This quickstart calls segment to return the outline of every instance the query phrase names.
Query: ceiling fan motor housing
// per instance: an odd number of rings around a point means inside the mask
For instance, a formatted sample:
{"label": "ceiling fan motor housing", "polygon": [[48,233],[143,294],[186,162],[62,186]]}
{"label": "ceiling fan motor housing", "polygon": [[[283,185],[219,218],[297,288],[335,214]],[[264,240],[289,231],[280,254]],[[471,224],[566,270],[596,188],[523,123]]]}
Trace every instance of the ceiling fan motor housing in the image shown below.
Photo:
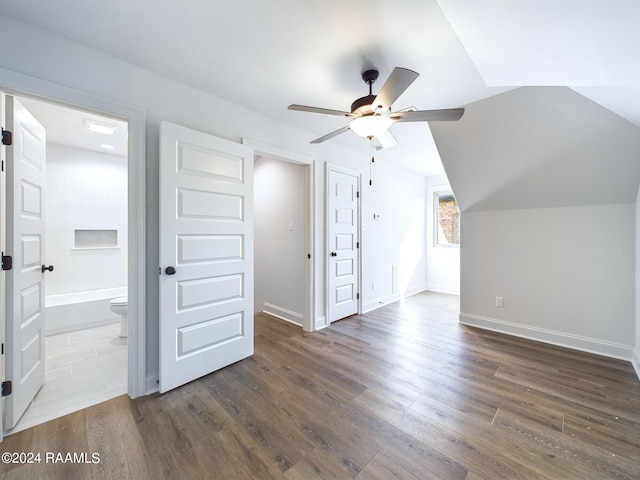
{"label": "ceiling fan motor housing", "polygon": [[351,113],[360,115],[365,116],[373,113],[371,106],[373,102],[376,97],[375,95],[367,95],[369,96],[362,97],[354,101],[351,106]]}

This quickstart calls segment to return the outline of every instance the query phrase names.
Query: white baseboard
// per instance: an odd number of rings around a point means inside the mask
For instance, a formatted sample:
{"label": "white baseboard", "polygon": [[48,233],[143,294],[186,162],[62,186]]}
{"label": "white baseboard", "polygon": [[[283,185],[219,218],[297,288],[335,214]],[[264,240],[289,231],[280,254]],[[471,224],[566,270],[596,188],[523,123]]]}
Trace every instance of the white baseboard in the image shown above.
{"label": "white baseboard", "polygon": [[327,319],[326,316],[317,316],[315,320],[315,330],[319,330],[327,327],[328,325]]}
{"label": "white baseboard", "polygon": [[637,345],[635,349],[634,348],[632,363],[639,380],[640,380],[640,345]]}
{"label": "white baseboard", "polygon": [[443,285],[432,284],[428,284],[425,288],[424,290],[432,291],[432,292],[448,294],[453,295],[460,295],[460,292],[458,288],[457,292],[447,288],[442,286]]}
{"label": "white baseboard", "polygon": [[406,291],[402,297],[409,297],[414,295],[425,291],[430,290],[427,286],[426,284],[418,287],[414,287]]}
{"label": "white baseboard", "polygon": [[149,395],[155,393],[159,391],[159,373],[153,373],[155,374],[147,375],[146,380],[146,395]]}
{"label": "white baseboard", "polygon": [[431,289],[424,287],[419,287],[409,290],[403,295],[394,295],[382,298],[377,299],[364,305],[363,306],[363,313],[367,313],[384,306],[395,302],[407,297],[429,290]]}
{"label": "white baseboard", "polygon": [[633,347],[581,336],[529,326],[471,314],[460,313],[459,322],[465,325],[476,327],[542,342],[614,358],[631,361],[633,357]]}
{"label": "white baseboard", "polygon": [[402,298],[398,295],[394,295],[389,297],[377,299],[363,306],[363,313],[367,313],[389,304],[394,303]]}
{"label": "white baseboard", "polygon": [[270,315],[294,324],[299,326],[303,326],[303,315],[301,314],[276,305],[270,303],[264,302],[263,305],[263,312]]}

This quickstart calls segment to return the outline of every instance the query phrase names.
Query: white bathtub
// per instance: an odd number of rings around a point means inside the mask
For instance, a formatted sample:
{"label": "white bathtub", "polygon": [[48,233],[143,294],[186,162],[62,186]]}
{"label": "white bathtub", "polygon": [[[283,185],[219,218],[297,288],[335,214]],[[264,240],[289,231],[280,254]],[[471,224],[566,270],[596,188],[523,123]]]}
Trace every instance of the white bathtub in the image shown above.
{"label": "white bathtub", "polygon": [[52,335],[74,331],[112,323],[119,322],[121,318],[110,311],[110,299],[127,296],[127,287],[112,288],[45,296],[45,335]]}

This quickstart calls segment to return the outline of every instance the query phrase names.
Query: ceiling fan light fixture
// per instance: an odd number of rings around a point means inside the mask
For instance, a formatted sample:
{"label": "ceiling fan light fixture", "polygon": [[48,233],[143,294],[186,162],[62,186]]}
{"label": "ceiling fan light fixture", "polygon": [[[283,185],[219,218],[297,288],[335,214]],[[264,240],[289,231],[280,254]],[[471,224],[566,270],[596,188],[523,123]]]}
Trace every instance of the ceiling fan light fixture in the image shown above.
{"label": "ceiling fan light fixture", "polygon": [[365,138],[374,138],[388,130],[393,122],[389,117],[374,115],[369,115],[356,118],[349,123],[349,128],[357,134]]}

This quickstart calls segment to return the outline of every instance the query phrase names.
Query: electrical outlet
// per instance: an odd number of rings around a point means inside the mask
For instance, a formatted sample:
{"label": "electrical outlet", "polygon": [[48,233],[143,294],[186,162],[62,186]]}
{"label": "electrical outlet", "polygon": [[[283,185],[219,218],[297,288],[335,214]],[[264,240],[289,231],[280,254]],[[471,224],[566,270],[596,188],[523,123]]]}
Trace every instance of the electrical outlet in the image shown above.
{"label": "electrical outlet", "polygon": [[495,303],[496,307],[504,307],[504,298],[499,296],[497,296],[495,300]]}

